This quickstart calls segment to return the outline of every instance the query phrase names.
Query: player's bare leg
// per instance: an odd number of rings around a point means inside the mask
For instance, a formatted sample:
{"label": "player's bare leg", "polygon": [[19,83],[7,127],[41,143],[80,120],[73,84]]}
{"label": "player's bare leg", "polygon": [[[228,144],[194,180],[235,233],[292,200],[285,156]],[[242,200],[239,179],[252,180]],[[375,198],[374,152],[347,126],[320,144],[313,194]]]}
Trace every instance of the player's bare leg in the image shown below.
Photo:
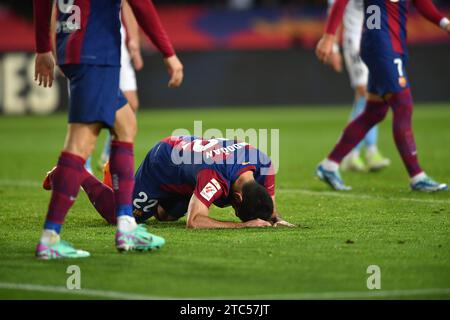
{"label": "player's bare leg", "polygon": [[76,249],[66,242],[60,239],[59,235],[65,216],[73,204],[79,191],[83,176],[85,159],[89,156],[93,149],[98,135],[101,128],[101,124],[91,124],[74,123],[69,124],[65,143],[56,168],[52,171],[51,184],[52,194],[42,235],[39,243],[36,249],[36,256],[41,259],[72,258],[88,257],[89,253],[85,251]]}
{"label": "player's bare leg", "polygon": [[133,209],[132,200],[134,184],[134,165],[133,144],[137,129],[136,115],[129,104],[116,112],[116,118],[112,136],[110,160],[109,163],[116,207],[117,224],[118,230],[116,234],[116,248],[120,251],[131,251],[136,250],[145,251],[159,248],[164,245],[165,241],[163,238],[148,233],[144,225],[137,225],[133,213]]}
{"label": "player's bare leg", "polygon": [[[112,141],[111,134],[109,133],[105,141],[103,150],[98,165],[100,170],[103,170],[103,168],[107,161],[109,161],[111,142]],[[123,91],[123,93],[133,111],[137,113],[139,106],[139,100],[138,96],[137,91]]]}
{"label": "player's bare leg", "polygon": [[137,113],[139,106],[139,100],[138,96],[137,91],[123,91],[123,93],[126,98],[127,99],[130,106],[135,113]]}
{"label": "player's bare leg", "polygon": [[[362,172],[366,171],[366,167],[364,162],[361,156],[361,150],[363,146],[364,142],[361,142],[344,158],[341,164],[341,169],[344,171],[351,171]],[[366,85],[360,85],[355,87],[354,102],[351,115],[351,121],[363,112],[365,105],[367,92],[366,91]],[[372,131],[376,130],[376,126],[369,131],[368,136]]]}

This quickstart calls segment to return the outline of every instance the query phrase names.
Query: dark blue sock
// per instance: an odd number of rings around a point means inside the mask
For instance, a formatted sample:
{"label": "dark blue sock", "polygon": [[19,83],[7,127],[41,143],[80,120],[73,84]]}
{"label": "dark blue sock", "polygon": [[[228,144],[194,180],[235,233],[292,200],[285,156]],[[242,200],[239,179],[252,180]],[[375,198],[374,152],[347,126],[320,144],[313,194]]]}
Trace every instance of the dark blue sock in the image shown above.
{"label": "dark blue sock", "polygon": [[60,233],[61,227],[62,225],[60,224],[48,221],[47,220],[44,224],[44,229],[56,231],[55,232],[58,234]]}

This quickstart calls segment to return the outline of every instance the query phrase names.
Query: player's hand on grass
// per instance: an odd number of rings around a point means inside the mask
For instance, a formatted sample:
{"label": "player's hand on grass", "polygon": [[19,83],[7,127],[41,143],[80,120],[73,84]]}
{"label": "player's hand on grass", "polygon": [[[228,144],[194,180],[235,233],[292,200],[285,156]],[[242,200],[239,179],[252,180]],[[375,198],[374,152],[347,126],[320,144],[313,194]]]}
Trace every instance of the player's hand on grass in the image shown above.
{"label": "player's hand on grass", "polygon": [[295,227],[295,225],[286,221],[282,219],[278,221],[273,224],[273,227]]}
{"label": "player's hand on grass", "polygon": [[260,219],[253,219],[255,220],[250,220],[244,223],[245,226],[248,227],[268,227],[272,226],[270,222]]}
{"label": "player's hand on grass", "polygon": [[170,88],[174,88],[179,87],[182,83],[184,75],[183,70],[183,66],[182,64],[176,55],[164,59],[164,62],[167,68],[169,74],[171,78],[170,79],[168,85]]}
{"label": "player's hand on grass", "polygon": [[139,71],[143,68],[144,64],[143,59],[141,53],[139,41],[138,39],[130,39],[127,45],[130,56],[134,66],[135,70]]}
{"label": "player's hand on grass", "polygon": [[329,60],[330,55],[331,55],[333,50],[333,46],[335,42],[335,36],[330,34],[325,34],[320,40],[317,45],[316,50],[316,54],[319,60],[325,63]]}
{"label": "player's hand on grass", "polygon": [[37,81],[40,86],[47,87],[51,87],[54,79],[54,73],[55,63],[54,58],[51,52],[45,53],[37,53],[35,61],[35,75],[34,80]]}

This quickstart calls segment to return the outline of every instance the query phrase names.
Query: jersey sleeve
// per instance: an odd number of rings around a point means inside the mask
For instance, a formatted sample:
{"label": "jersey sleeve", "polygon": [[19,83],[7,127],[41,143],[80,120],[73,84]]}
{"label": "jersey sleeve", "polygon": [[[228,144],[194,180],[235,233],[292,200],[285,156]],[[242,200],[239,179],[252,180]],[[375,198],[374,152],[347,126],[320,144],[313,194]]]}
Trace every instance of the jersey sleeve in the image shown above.
{"label": "jersey sleeve", "polygon": [[265,175],[264,178],[264,186],[269,194],[269,195],[273,197],[275,194],[275,174],[272,166],[271,165],[269,174]]}
{"label": "jersey sleeve", "polygon": [[209,208],[213,202],[223,196],[228,196],[228,184],[217,171],[210,169],[204,169],[199,171],[197,175],[197,180],[195,189],[194,193],[199,200]]}
{"label": "jersey sleeve", "polygon": [[329,16],[327,20],[326,28],[325,30],[327,34],[336,34],[336,32],[342,21],[346,6],[347,6],[348,2],[348,0],[335,0],[335,1],[331,9]]}
{"label": "jersey sleeve", "polygon": [[35,33],[35,37],[36,53],[44,53],[52,51],[51,39],[50,30],[53,0],[33,0],[34,23]]}
{"label": "jersey sleeve", "polygon": [[163,56],[167,58],[175,55],[175,51],[167,34],[161,23],[159,16],[153,3],[151,0],[127,0],[132,9],[138,23],[144,32],[163,55]]}
{"label": "jersey sleeve", "polygon": [[439,26],[441,22],[444,17],[438,10],[432,2],[431,0],[413,0],[414,6],[415,6],[422,16],[423,16],[428,20],[433,23]]}

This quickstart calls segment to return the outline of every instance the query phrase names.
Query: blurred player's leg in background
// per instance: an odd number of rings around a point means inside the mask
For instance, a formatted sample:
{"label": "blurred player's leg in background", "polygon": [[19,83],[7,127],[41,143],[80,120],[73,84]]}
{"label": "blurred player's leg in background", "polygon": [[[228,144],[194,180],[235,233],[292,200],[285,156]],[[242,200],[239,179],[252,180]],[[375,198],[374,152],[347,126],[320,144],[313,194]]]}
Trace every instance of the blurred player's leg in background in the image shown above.
{"label": "blurred player's leg in background", "polygon": [[94,176],[86,171],[85,170],[83,180],[81,185],[86,193],[90,201],[97,211],[108,223],[113,224],[117,223],[115,212],[115,206],[114,191],[107,185],[100,181]]}
{"label": "blurred player's leg in background", "polygon": [[331,185],[335,190],[349,190],[350,188],[344,185],[338,171],[340,164],[345,156],[351,152],[364,138],[369,131],[373,127],[384,119],[389,109],[388,105],[384,100],[384,99],[376,95],[369,94],[364,111],[356,118],[347,125],[340,139],[326,159],[324,159],[318,167],[316,172],[319,178]]}
{"label": "blurred player's leg in background", "polygon": [[[350,83],[355,92],[355,96],[350,121],[354,119],[363,112],[366,104],[366,100],[368,79],[368,69],[362,60],[360,56],[361,35],[364,18],[363,6],[362,1],[350,1],[345,10],[343,21],[343,54],[346,67],[350,79]],[[382,169],[390,164],[390,160],[383,157],[379,151],[377,145],[378,127],[374,126],[366,135],[363,141],[346,156],[343,161],[341,167],[344,170],[359,171],[359,172],[369,170],[373,171]],[[365,150],[365,163],[360,152],[364,146]]]}
{"label": "blurred player's leg in background", "polygon": [[393,111],[393,134],[396,145],[401,157],[410,177],[411,188],[414,190],[423,191],[434,191],[447,190],[448,186],[445,184],[436,182],[427,175],[420,167],[418,160],[416,145],[412,128],[413,100],[410,89],[407,88],[402,91],[387,96],[387,100]]}
{"label": "blurred player's leg in background", "polygon": [[[139,102],[137,90],[137,85],[135,69],[138,70],[142,69],[143,65],[143,61],[141,55],[139,40],[139,36],[136,22],[128,5],[125,2],[122,12],[122,18],[128,26],[126,29],[123,22],[121,26],[121,59],[120,82],[120,87],[129,104],[134,111],[137,112],[139,106]],[[99,170],[102,170],[105,163],[109,160],[111,144],[111,137],[109,133],[105,140],[101,156],[98,163]],[[132,60],[134,64],[134,68],[132,64]],[[127,37],[128,39],[128,46],[127,43]]]}

